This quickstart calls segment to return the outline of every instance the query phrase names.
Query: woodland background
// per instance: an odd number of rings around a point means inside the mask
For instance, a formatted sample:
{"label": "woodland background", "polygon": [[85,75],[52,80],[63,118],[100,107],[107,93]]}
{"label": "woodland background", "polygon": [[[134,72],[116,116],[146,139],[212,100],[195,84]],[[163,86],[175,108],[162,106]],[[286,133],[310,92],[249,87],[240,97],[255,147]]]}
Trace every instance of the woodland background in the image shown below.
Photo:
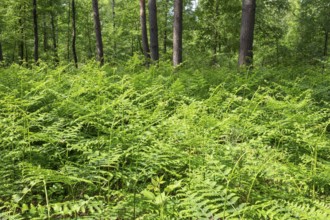
{"label": "woodland background", "polygon": [[145,1],[109,0],[1,0],[0,6],[0,219],[218,219],[295,219],[330,220],[330,86],[328,48],[328,39],[330,27],[330,0],[156,0]]}

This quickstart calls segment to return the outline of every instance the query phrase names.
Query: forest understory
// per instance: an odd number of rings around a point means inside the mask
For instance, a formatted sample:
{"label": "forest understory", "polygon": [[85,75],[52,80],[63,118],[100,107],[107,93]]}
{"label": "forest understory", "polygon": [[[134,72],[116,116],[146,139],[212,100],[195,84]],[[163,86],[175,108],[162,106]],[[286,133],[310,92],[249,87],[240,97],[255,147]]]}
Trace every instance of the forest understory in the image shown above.
{"label": "forest understory", "polygon": [[77,69],[71,64],[55,68],[42,63],[28,68],[16,65],[0,69],[0,219],[204,219],[296,219],[325,220],[330,218],[330,139],[329,72],[313,67],[257,68],[239,73],[228,68],[209,67],[199,68],[189,65],[173,69],[170,63],[164,62],[145,68],[136,56],[120,67],[107,66],[99,67],[97,63],[88,63]]}

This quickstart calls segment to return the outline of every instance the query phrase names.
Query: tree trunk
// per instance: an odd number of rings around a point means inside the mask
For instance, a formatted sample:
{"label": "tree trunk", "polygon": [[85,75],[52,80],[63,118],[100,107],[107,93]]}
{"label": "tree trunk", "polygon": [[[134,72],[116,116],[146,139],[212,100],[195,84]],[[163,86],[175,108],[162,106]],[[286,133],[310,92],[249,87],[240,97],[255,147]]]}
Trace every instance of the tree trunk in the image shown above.
{"label": "tree trunk", "polygon": [[98,60],[99,60],[101,67],[104,63],[103,44],[102,39],[101,26],[100,21],[98,4],[98,0],[92,0],[94,16],[94,24],[96,36],[96,47],[98,56]]}
{"label": "tree trunk", "polygon": [[324,47],[323,57],[324,61],[322,67],[322,73],[324,73],[325,68],[325,64],[328,54],[328,42],[329,32],[327,29],[325,32]]}
{"label": "tree trunk", "polygon": [[[214,28],[213,48],[213,52],[212,63],[214,66],[217,62],[217,55],[218,51],[217,50],[218,48],[219,34],[217,26],[214,26],[217,28]],[[214,23],[215,25],[218,21],[219,15],[219,0],[216,0],[215,3],[215,10]]]}
{"label": "tree trunk", "polygon": [[93,33],[93,24],[92,24],[90,16],[85,16],[85,22],[84,22],[86,26],[85,28],[85,32],[84,33],[87,38],[88,42],[87,46],[86,44],[87,56],[90,61],[95,55],[93,51],[92,41],[91,37]]}
{"label": "tree trunk", "polygon": [[70,0],[68,2],[69,7],[68,12],[67,28],[67,59],[69,63],[70,61],[70,38],[71,40],[70,34],[71,30],[70,26],[71,20],[71,7]]}
{"label": "tree trunk", "polygon": [[[2,45],[0,41],[0,63],[3,62],[3,51],[2,51]],[[2,65],[0,64],[0,65]]]}
{"label": "tree trunk", "polygon": [[173,65],[176,66],[182,63],[182,39],[183,27],[182,23],[183,5],[183,0],[175,0],[174,3],[174,21],[173,28],[174,26],[173,35]]}
{"label": "tree trunk", "polygon": [[324,46],[324,53],[323,54],[324,58],[326,58],[328,54],[328,45],[329,31],[325,31],[325,35]]}
{"label": "tree trunk", "polygon": [[59,59],[57,51],[57,46],[56,35],[55,20],[55,16],[53,11],[53,7],[52,9],[51,16],[51,21],[52,37],[53,47],[54,59],[56,66],[59,62]]}
{"label": "tree trunk", "polygon": [[140,0],[140,20],[141,24],[142,38],[142,42],[143,52],[146,58],[149,59],[150,57],[150,53],[148,41],[147,29],[146,20],[145,0]]}
{"label": "tree trunk", "polygon": [[87,22],[88,28],[87,28],[88,44],[88,58],[91,59],[93,58],[93,54],[92,43],[91,35],[92,31],[90,27],[92,26],[90,22],[90,20],[87,16],[88,21]]}
{"label": "tree trunk", "polygon": [[25,34],[24,35],[24,40],[25,54],[25,62],[28,63],[28,57],[29,59],[28,55],[28,51],[27,42]]}
{"label": "tree trunk", "polygon": [[159,55],[158,36],[158,30],[157,15],[157,11],[156,0],[149,0],[148,6],[149,10],[149,16],[150,34],[150,44],[151,54],[151,58],[153,61],[157,61],[159,59]]}
{"label": "tree trunk", "polygon": [[78,68],[78,62],[76,50],[76,13],[75,0],[72,0],[72,30],[72,49],[74,61],[75,67]]}
{"label": "tree trunk", "polygon": [[276,62],[278,66],[279,64],[279,39],[280,38],[276,37]]}
{"label": "tree trunk", "polygon": [[12,57],[11,62],[15,62],[16,60],[16,49],[17,43],[15,39],[14,44],[12,48]]}
{"label": "tree trunk", "polygon": [[[112,12],[113,28],[113,32],[116,32],[116,27],[115,16],[116,16],[115,9],[115,0],[112,0],[112,5],[111,3],[112,8]],[[117,49],[117,45],[116,38],[113,43],[113,48],[114,54],[116,57]]]}
{"label": "tree trunk", "polygon": [[169,0],[166,0],[165,5],[164,20],[164,31],[163,35],[164,33],[163,38],[163,53],[166,54],[167,52],[167,31],[168,15],[168,8]]}
{"label": "tree trunk", "polygon": [[240,43],[239,58],[238,65],[241,66],[245,65],[248,66],[252,65],[253,61],[253,40],[254,32],[255,16],[256,4],[256,0],[242,0],[242,18],[241,22],[240,39]]}
{"label": "tree trunk", "polygon": [[39,46],[38,29],[38,25],[37,8],[37,0],[33,0],[33,16],[34,32],[34,59],[35,63],[37,63],[39,59],[39,54],[38,50]]}
{"label": "tree trunk", "polygon": [[24,30],[22,18],[20,18],[19,21],[20,36],[19,45],[19,55],[20,59],[19,63],[21,63],[21,65],[24,61]]}
{"label": "tree trunk", "polygon": [[43,48],[44,52],[47,52],[49,47],[48,45],[48,41],[47,26],[46,15],[43,15]]}

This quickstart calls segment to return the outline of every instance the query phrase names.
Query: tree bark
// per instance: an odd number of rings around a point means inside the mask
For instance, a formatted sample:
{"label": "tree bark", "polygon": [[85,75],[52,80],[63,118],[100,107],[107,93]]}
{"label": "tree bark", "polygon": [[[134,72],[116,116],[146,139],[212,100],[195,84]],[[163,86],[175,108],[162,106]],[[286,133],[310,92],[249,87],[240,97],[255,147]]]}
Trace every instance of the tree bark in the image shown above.
{"label": "tree bark", "polygon": [[47,26],[46,16],[44,13],[43,18],[43,48],[44,52],[47,52],[49,47],[48,42]]}
{"label": "tree bark", "polygon": [[88,42],[88,58],[91,59],[93,58],[92,40],[91,37],[92,29],[90,27],[92,26],[90,20],[88,16],[87,19],[88,19],[86,23],[88,26],[87,30]]}
{"label": "tree bark", "polygon": [[158,35],[158,30],[157,15],[157,11],[156,0],[149,0],[148,6],[149,10],[149,16],[150,34],[150,44],[151,54],[151,58],[153,61],[157,61],[159,58],[159,54]]}
{"label": "tree bark", "polygon": [[20,18],[19,21],[20,36],[19,45],[19,55],[20,59],[19,63],[22,64],[24,60],[24,30],[22,18]]}
{"label": "tree bark", "polygon": [[[115,8],[115,0],[112,0],[112,5],[111,3],[112,9],[112,13],[113,27],[113,31],[116,32],[116,24],[115,19],[116,15]],[[117,45],[116,38],[113,43],[113,47],[114,55],[116,55],[117,51]]]}
{"label": "tree bark", "polygon": [[52,10],[50,14],[51,16],[51,22],[52,36],[53,48],[54,58],[55,64],[58,64],[59,63],[59,59],[57,51],[57,46],[56,35],[55,20],[55,16],[53,10],[54,10],[52,7]]}
{"label": "tree bark", "polygon": [[72,30],[72,48],[74,63],[76,68],[78,68],[78,62],[76,50],[76,13],[75,0],[72,0]]}
{"label": "tree bark", "polygon": [[167,52],[167,32],[168,16],[168,8],[169,0],[166,0],[165,5],[164,20],[164,26],[163,41],[163,53],[166,54]]}
{"label": "tree bark", "polygon": [[94,24],[96,36],[96,46],[98,57],[98,62],[99,60],[101,67],[104,63],[104,59],[103,46],[102,37],[100,20],[98,4],[98,0],[92,0],[93,9],[94,15]]}
{"label": "tree bark", "polygon": [[253,61],[253,40],[254,34],[255,16],[256,4],[256,0],[242,0],[242,18],[241,22],[240,39],[240,45],[239,56],[238,65],[240,66],[244,66],[244,65],[248,66],[252,65]]}
{"label": "tree bark", "polygon": [[329,31],[325,31],[324,46],[324,53],[323,54],[324,58],[326,58],[328,54],[328,45]]}
{"label": "tree bark", "polygon": [[4,57],[3,59],[3,54],[2,45],[0,41],[0,62],[3,62]]}
{"label": "tree bark", "polygon": [[67,30],[67,59],[69,63],[70,61],[70,41],[71,39],[70,34],[71,30],[70,26],[71,20],[71,7],[70,0],[68,2],[69,7],[68,10]]}
{"label": "tree bark", "polygon": [[183,5],[183,0],[175,0],[174,3],[174,21],[173,28],[174,26],[173,33],[173,65],[176,66],[182,63],[182,39],[183,27],[182,23]]}
{"label": "tree bark", "polygon": [[146,20],[146,13],[145,0],[140,0],[140,19],[142,35],[142,42],[143,52],[146,58],[149,59],[150,57],[150,51],[148,41],[147,29]]}
{"label": "tree bark", "polygon": [[38,24],[37,7],[37,0],[33,0],[33,18],[34,34],[34,59],[35,63],[37,63],[39,59],[39,54],[38,49],[39,51],[39,46],[38,29]]}
{"label": "tree bark", "polygon": [[14,44],[12,48],[12,55],[11,53],[12,57],[11,62],[15,62],[16,58],[16,49],[17,43],[15,39]]}
{"label": "tree bark", "polygon": [[[217,56],[218,50],[217,52],[218,47],[219,35],[221,34],[219,34],[217,26],[215,26],[214,31],[213,48],[213,52],[212,63],[214,66],[217,62]],[[215,10],[214,19],[214,23],[215,25],[218,21],[219,15],[219,0],[215,0]]]}
{"label": "tree bark", "polygon": [[329,31],[327,30],[325,31],[324,46],[323,57],[324,61],[322,67],[322,73],[324,73],[325,69],[325,62],[327,58],[328,54],[328,45]]}

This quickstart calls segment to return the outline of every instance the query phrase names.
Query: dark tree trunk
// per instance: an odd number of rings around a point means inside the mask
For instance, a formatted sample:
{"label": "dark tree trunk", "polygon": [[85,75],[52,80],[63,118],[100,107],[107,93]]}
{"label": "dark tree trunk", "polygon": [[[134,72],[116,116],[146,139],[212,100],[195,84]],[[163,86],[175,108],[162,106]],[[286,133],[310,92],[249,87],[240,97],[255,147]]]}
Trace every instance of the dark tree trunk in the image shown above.
{"label": "dark tree trunk", "polygon": [[174,3],[174,21],[173,28],[174,26],[173,33],[173,65],[176,66],[182,63],[182,39],[183,27],[182,23],[183,5],[183,0],[175,0]]}
{"label": "dark tree trunk", "polygon": [[218,50],[217,52],[218,46],[218,41],[217,43],[218,39],[217,40],[218,36],[218,32],[216,31],[215,31],[214,36],[215,40],[214,38],[215,41],[213,43],[213,53],[212,60],[212,64],[215,65],[217,64],[217,56]]}
{"label": "dark tree trunk", "polygon": [[52,8],[51,17],[51,22],[52,36],[53,48],[54,58],[55,64],[58,64],[59,63],[59,59],[57,51],[57,46],[56,35],[55,20],[55,16]]}
{"label": "dark tree trunk", "polygon": [[329,32],[327,29],[325,32],[324,44],[324,48],[323,57],[324,61],[322,67],[323,71],[322,69],[322,73],[324,73],[325,67],[325,62],[327,58],[328,54],[328,42]]}
{"label": "dark tree trunk", "polygon": [[[214,31],[213,48],[213,52],[212,63],[214,66],[217,62],[217,56],[218,50],[217,52],[218,46],[219,36],[219,32],[217,28],[216,27]],[[216,23],[218,22],[219,14],[219,0],[216,0],[215,3],[215,10],[214,23]]]}
{"label": "dark tree trunk", "polygon": [[28,50],[26,37],[24,34],[24,41],[25,55],[25,62],[28,63],[28,57],[29,59],[28,54]]}
{"label": "dark tree trunk", "polygon": [[47,26],[46,15],[43,15],[43,48],[44,52],[47,52],[49,47],[48,45],[48,41]]}
{"label": "dark tree trunk", "polygon": [[85,36],[87,37],[88,43],[86,46],[88,59],[92,59],[95,55],[93,51],[93,48],[92,41],[91,37],[93,33],[93,24],[92,24],[90,16],[85,16],[85,20],[86,19],[84,23],[85,23],[86,27],[85,28]]}
{"label": "dark tree trunk", "polygon": [[33,0],[33,16],[34,32],[34,59],[35,63],[37,63],[39,59],[39,54],[38,49],[39,51],[39,46],[38,29],[38,24],[37,7],[37,0]]}
{"label": "dark tree trunk", "polygon": [[12,58],[11,62],[15,62],[16,60],[16,49],[17,43],[18,42],[14,41],[14,44],[12,48]]}
{"label": "dark tree trunk", "polygon": [[67,27],[67,59],[69,63],[70,61],[70,44],[71,36],[70,38],[71,29],[70,25],[71,21],[71,7],[70,0],[69,0],[68,4],[69,4],[68,14]]}
{"label": "dark tree trunk", "polygon": [[98,56],[98,60],[99,60],[101,67],[104,63],[103,45],[102,38],[101,27],[100,20],[98,4],[98,0],[92,0],[93,9],[94,15],[94,24],[96,36],[96,47]]}
{"label": "dark tree trunk", "polygon": [[157,11],[156,0],[149,0],[148,6],[149,10],[149,15],[150,33],[150,42],[151,58],[152,60],[157,61],[159,58],[159,54],[158,35],[158,30],[157,15]]}
{"label": "dark tree trunk", "polygon": [[241,66],[245,65],[248,66],[252,65],[253,61],[253,42],[254,30],[255,18],[256,4],[256,0],[242,0],[242,18],[241,22],[240,39],[240,43],[239,58],[238,65]]}
{"label": "dark tree trunk", "polygon": [[279,64],[279,38],[276,37],[276,62],[278,66]]}
{"label": "dark tree trunk", "polygon": [[19,21],[20,34],[19,47],[19,53],[20,61],[18,61],[22,64],[24,61],[24,30],[22,18],[20,18]]}
{"label": "dark tree trunk", "polygon": [[0,62],[3,62],[3,58],[4,60],[3,56],[2,45],[0,41]]}
{"label": "dark tree trunk", "polygon": [[[112,5],[111,3],[112,9],[112,13],[113,27],[113,31],[116,32],[116,23],[115,19],[116,15],[115,8],[115,0],[112,0]],[[113,43],[113,47],[114,55],[116,55],[117,51],[117,45],[116,38]]]}
{"label": "dark tree trunk", "polygon": [[74,63],[76,68],[78,68],[78,62],[76,50],[76,13],[75,0],[72,0],[72,30],[72,48]]}
{"label": "dark tree trunk", "polygon": [[146,20],[145,0],[140,0],[140,19],[142,35],[142,42],[143,52],[146,58],[149,59],[150,57],[150,53],[148,41],[147,29]]}
{"label": "dark tree trunk", "polygon": [[324,53],[323,54],[324,58],[326,58],[328,54],[328,45],[329,31],[325,31],[325,36],[324,40],[325,38],[324,43]]}
{"label": "dark tree trunk", "polygon": [[163,41],[163,53],[166,54],[167,52],[167,32],[168,16],[168,8],[169,0],[166,0],[165,5],[164,20],[164,26]]}
{"label": "dark tree trunk", "polygon": [[92,43],[91,35],[92,31],[90,27],[92,26],[90,22],[90,20],[91,19],[87,18],[88,20],[87,24],[88,24],[87,32],[89,33],[87,33],[88,39],[88,58],[91,59],[93,58],[93,54]]}

